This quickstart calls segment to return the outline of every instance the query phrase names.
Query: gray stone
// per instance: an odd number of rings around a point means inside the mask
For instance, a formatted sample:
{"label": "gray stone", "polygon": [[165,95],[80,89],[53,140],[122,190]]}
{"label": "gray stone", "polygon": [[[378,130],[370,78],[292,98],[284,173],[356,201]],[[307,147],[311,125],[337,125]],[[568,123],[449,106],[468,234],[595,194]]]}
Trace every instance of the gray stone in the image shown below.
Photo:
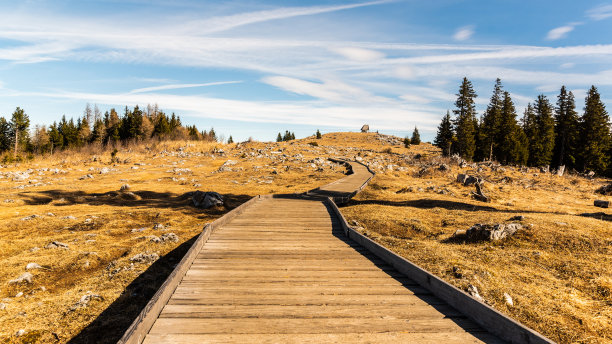
{"label": "gray stone", "polygon": [[28,216],[21,219],[23,221],[27,221],[39,218],[42,218],[42,216],[34,214],[29,216]]}
{"label": "gray stone", "polygon": [[486,224],[475,224],[465,232],[468,239],[477,241],[478,240],[482,240],[495,241],[503,239],[514,234],[519,230],[523,228],[521,224],[513,223],[509,224],[498,224],[494,225]]}
{"label": "gray stone", "polygon": [[509,294],[505,293],[504,292],[503,296],[506,304],[511,307],[514,306],[513,300],[511,296]]}
{"label": "gray stone", "polygon": [[26,270],[36,269],[40,269],[43,267],[36,263],[28,263],[26,266]]}
{"label": "gray stone", "polygon": [[193,193],[192,200],[195,207],[207,209],[213,206],[219,206],[223,205],[224,199],[223,201],[223,196],[218,193],[214,192],[207,192],[197,191]]}
{"label": "gray stone", "polygon": [[467,289],[468,294],[472,296],[475,299],[479,301],[484,302],[484,300],[480,295],[476,286],[472,285],[469,285]]}
{"label": "gray stone", "polygon": [[174,233],[165,233],[167,234],[163,234],[160,239],[164,242],[168,242],[166,241],[173,242],[177,242],[179,241],[179,237]]}
{"label": "gray stone", "polygon": [[124,184],[120,187],[120,191],[126,191],[130,189],[130,186],[128,184]]}
{"label": "gray stone", "polygon": [[136,233],[144,231],[148,228],[145,227],[141,227],[143,228],[135,228],[131,229],[131,233]]}
{"label": "gray stone", "polygon": [[31,273],[27,272],[25,272],[17,278],[8,282],[8,284],[19,284],[23,282],[29,283],[33,283],[32,282],[33,275]]}
{"label": "gray stone", "polygon": [[155,230],[161,230],[165,229],[165,226],[163,224],[159,223],[158,223],[154,225],[153,228]]}
{"label": "gray stone", "polygon": [[57,241],[52,241],[52,242],[46,245],[45,248],[48,249],[54,249],[58,248],[63,249],[69,249],[69,247],[67,244]]}
{"label": "gray stone", "polygon": [[17,331],[15,335],[17,337],[23,336],[26,332],[24,329],[21,329]]}
{"label": "gray stone", "polygon": [[66,216],[62,217],[62,219],[71,220],[76,220],[77,218],[73,216],[69,215],[71,216]]}
{"label": "gray stone", "polygon": [[132,262],[139,263],[151,263],[159,259],[159,255],[156,253],[147,254],[143,253],[140,253],[130,258],[131,263]]}
{"label": "gray stone", "polygon": [[102,301],[105,299],[101,296],[96,294],[86,294],[81,297],[79,301],[74,304],[69,310],[74,311],[79,308],[84,308],[88,306],[90,302],[94,300]]}

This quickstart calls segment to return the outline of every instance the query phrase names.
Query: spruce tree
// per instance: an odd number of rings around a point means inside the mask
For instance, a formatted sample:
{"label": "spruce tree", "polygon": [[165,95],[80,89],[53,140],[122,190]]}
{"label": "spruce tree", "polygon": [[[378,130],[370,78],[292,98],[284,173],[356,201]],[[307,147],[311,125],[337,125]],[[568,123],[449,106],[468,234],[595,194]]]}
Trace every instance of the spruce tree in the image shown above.
{"label": "spruce tree", "polygon": [[405,148],[409,148],[409,147],[411,143],[411,142],[410,138],[406,136],[403,141],[403,143]]}
{"label": "spruce tree", "polygon": [[543,95],[539,95],[534,106],[534,118],[535,132],[528,134],[534,134],[530,139],[530,151],[529,164],[533,166],[543,166],[550,165],[552,160],[555,135],[554,129],[553,108],[547,97]]}
{"label": "spruce tree", "polygon": [[562,86],[558,97],[555,115],[555,145],[553,157],[553,166],[558,167],[564,165],[568,168],[576,168],[576,154],[578,154],[577,147],[579,136],[579,117],[575,107],[574,97],[572,92],[567,92],[565,86]]}
{"label": "spruce tree", "polygon": [[500,144],[499,140],[501,135],[503,135],[500,131],[501,114],[502,110],[504,93],[502,89],[501,81],[498,77],[494,86],[493,94],[491,97],[490,102],[485,112],[482,117],[480,129],[478,154],[480,158],[490,160],[499,159],[496,155]]}
{"label": "spruce tree", "polygon": [[281,142],[283,141],[283,137],[282,137],[280,132],[279,132],[277,137],[276,142]]}
{"label": "spruce tree", "polygon": [[321,133],[320,132],[318,128],[316,134],[316,139],[321,139],[322,137]]}
{"label": "spruce tree", "polygon": [[452,125],[449,110],[443,118],[438,128],[437,134],[435,139],[434,144],[442,150],[443,155],[449,156],[451,153],[451,147],[454,137]]}
{"label": "spruce tree", "polygon": [[584,113],[580,120],[581,153],[581,163],[583,171],[594,171],[601,174],[606,172],[611,158],[609,154],[611,142],[610,135],[610,119],[596,87],[592,86],[588,92],[585,101]]}
{"label": "spruce tree", "polygon": [[234,143],[232,136],[230,135],[228,140],[228,144],[230,144]]}
{"label": "spruce tree", "polygon": [[28,130],[30,123],[29,116],[18,106],[12,115],[10,123],[12,138],[14,146],[14,158],[16,158],[19,145],[20,143],[23,147],[28,141]]}
{"label": "spruce tree", "polygon": [[476,113],[474,100],[477,96],[473,89],[471,82],[466,78],[464,77],[463,81],[457,94],[457,99],[455,103],[456,109],[453,111],[456,116],[454,121],[456,137],[456,146],[455,150],[459,155],[465,159],[471,160],[474,157],[476,141]]}
{"label": "spruce tree", "polygon": [[421,142],[420,135],[418,130],[416,126],[412,134],[411,140],[410,141],[412,145],[419,145]]}
{"label": "spruce tree", "polygon": [[517,114],[512,100],[510,96],[509,92],[503,92],[502,106],[498,123],[498,134],[496,140],[496,159],[505,164],[515,163],[520,164],[525,164],[528,152],[526,141],[526,137],[522,129],[518,124],[516,118]]}
{"label": "spruce tree", "polygon": [[4,117],[0,117],[0,152],[6,151],[10,149],[11,147],[11,129],[10,124]]}

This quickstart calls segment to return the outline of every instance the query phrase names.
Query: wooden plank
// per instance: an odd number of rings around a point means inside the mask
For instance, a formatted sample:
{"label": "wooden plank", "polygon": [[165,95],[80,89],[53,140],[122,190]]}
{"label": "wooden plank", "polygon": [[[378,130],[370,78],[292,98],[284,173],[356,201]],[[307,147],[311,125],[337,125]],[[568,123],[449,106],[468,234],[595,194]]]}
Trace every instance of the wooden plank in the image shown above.
{"label": "wooden plank", "polygon": [[469,320],[463,319],[402,319],[389,317],[384,319],[378,318],[328,318],[322,319],[318,318],[302,319],[288,318],[278,319],[256,318],[158,318],[156,324],[149,333],[156,334],[162,334],[175,333],[179,334],[198,333],[221,334],[231,333],[236,334],[282,333],[286,334],[299,333],[333,333],[374,332],[397,331],[434,333],[439,331],[448,332],[482,331],[479,326]]}
{"label": "wooden plank", "polygon": [[419,344],[437,344],[441,343],[450,344],[500,344],[504,343],[492,335],[484,333],[472,334],[457,332],[415,333],[407,333],[403,331],[397,332],[367,333],[335,333],[313,334],[236,334],[232,333],[220,334],[149,334],[144,343],[149,344],[157,343],[162,344],[182,344],[205,343],[211,344],[230,343],[249,343],[272,344],[280,343],[295,344],[310,343],[314,344],[325,343],[331,344],[338,343],[365,343],[388,344],[406,343]]}

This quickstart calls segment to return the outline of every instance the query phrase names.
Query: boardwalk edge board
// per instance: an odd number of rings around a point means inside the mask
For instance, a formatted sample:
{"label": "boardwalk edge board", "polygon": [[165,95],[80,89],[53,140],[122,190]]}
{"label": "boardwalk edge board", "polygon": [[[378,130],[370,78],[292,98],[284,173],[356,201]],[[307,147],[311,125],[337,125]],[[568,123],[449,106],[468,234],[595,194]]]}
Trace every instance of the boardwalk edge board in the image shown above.
{"label": "boardwalk edge board", "polygon": [[248,201],[237,207],[211,223],[205,225],[202,231],[194,243],[176,267],[154,295],[117,343],[120,344],[141,344],[148,333],[164,307],[187,272],[200,251],[214,230],[228,222],[249,207],[258,201],[262,197],[256,196]]}
{"label": "boardwalk edge board", "polygon": [[434,275],[365,236],[350,226],[332,199],[328,197],[326,201],[340,221],[346,236],[360,245],[407,277],[413,280],[436,296],[444,301],[491,333],[510,343],[526,344],[554,343],[554,342],[535,331],[517,322],[486,304],[475,299],[468,294]]}

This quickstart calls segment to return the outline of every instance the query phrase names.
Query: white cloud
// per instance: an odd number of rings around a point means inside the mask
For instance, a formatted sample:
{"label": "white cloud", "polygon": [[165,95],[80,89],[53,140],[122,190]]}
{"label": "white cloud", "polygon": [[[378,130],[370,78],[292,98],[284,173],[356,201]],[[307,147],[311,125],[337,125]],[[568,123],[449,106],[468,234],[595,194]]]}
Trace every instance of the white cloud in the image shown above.
{"label": "white cloud", "polygon": [[473,24],[468,26],[465,26],[457,29],[453,37],[456,41],[464,41],[470,39],[473,35],[475,33]]}
{"label": "white cloud", "polygon": [[568,63],[564,63],[560,65],[560,68],[565,69],[570,69],[574,67],[575,67],[575,63],[569,62]]}
{"label": "white cloud", "polygon": [[601,20],[606,19],[612,17],[612,5],[610,4],[605,4],[588,10],[586,13],[588,17],[594,20]]}
{"label": "white cloud", "polygon": [[187,88],[202,87],[222,85],[231,84],[241,83],[243,81],[225,81],[221,82],[202,83],[198,84],[172,84],[156,86],[143,88],[135,89],[128,93],[142,93],[147,92],[164,90],[179,89]]}
{"label": "white cloud", "polygon": [[421,103],[423,104],[430,103],[430,99],[418,95],[412,94],[405,94],[401,96],[400,97],[400,98],[408,102],[415,103]]}
{"label": "white cloud", "polygon": [[344,47],[340,48],[332,48],[331,50],[345,57],[350,60],[358,62],[372,62],[383,58],[386,56],[382,53],[374,50],[355,47]]}
{"label": "white cloud", "polygon": [[557,40],[563,38],[565,38],[569,32],[573,31],[575,27],[574,25],[566,25],[564,26],[558,27],[553,29],[549,31],[546,38],[549,40]]}

